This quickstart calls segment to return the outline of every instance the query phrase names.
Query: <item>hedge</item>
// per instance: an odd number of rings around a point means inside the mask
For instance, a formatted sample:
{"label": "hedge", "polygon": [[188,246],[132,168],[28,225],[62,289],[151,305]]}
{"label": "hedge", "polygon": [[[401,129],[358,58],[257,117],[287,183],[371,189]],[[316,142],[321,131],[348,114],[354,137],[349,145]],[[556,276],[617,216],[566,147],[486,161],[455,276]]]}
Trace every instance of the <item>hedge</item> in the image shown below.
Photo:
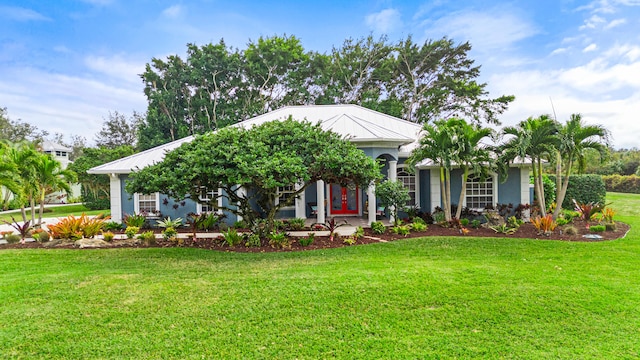
{"label": "hedge", "polygon": [[[606,188],[602,176],[594,174],[586,174],[584,175],[571,175],[569,178],[569,182],[566,195],[562,205],[565,208],[572,209],[574,206],[572,202],[572,198],[581,203],[596,202],[603,204],[605,203],[607,189]],[[553,175],[549,175],[549,178],[555,182],[557,178]]]}
{"label": "hedge", "polygon": [[610,175],[602,176],[607,191],[613,192],[628,193],[640,193],[640,176],[634,175],[626,175],[626,176],[615,174],[617,175]]}

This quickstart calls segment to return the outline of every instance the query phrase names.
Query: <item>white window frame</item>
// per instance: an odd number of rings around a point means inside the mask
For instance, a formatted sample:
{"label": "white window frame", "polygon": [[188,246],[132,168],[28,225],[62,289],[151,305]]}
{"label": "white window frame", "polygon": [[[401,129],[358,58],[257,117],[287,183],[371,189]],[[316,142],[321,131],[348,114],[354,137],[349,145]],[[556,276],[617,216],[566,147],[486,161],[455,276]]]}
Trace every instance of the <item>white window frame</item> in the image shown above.
{"label": "white window frame", "polygon": [[[487,179],[491,179],[492,184],[491,185],[492,195],[491,193],[492,200],[491,204],[494,208],[498,202],[498,178],[497,173],[491,172],[487,174]],[[467,197],[472,196],[478,197],[483,196],[489,196],[486,194],[481,194],[473,195],[475,194],[469,195],[468,192],[470,191],[469,184],[470,184],[469,180],[475,177],[475,173],[472,172],[468,174],[466,190],[467,194],[463,198],[463,206],[467,208]],[[478,211],[484,210],[484,207],[480,208],[470,208],[470,209]],[[461,180],[463,180],[465,174],[461,174]]]}
{"label": "white window frame", "polygon": [[[396,173],[396,180],[402,182],[404,186],[410,192],[408,193],[414,192],[414,203],[411,203],[411,199],[406,205],[409,206],[415,206],[419,207],[420,200],[419,195],[420,197],[419,188],[419,171],[417,168],[414,174],[406,170],[410,167],[406,164],[402,164],[397,166]],[[406,186],[406,184],[403,179],[405,178],[409,178],[413,176],[414,184],[414,190],[412,190]],[[408,175],[399,175],[400,172],[406,173]]]}
{"label": "white window frame", "polygon": [[[160,197],[158,192],[151,194],[144,194],[134,193],[134,210],[135,214],[139,214],[141,213],[140,206],[140,196],[142,195],[155,196],[155,212],[148,214],[155,214],[160,213]],[[152,201],[150,200],[143,200],[146,201]]]}
{"label": "white window frame", "polygon": [[[220,196],[222,192],[222,188],[217,188],[217,191],[213,192],[210,191],[200,192],[198,198],[199,201],[209,200],[212,199],[208,197],[204,197],[203,194],[207,195],[212,193],[217,194],[217,204],[218,206],[217,213],[222,213],[222,209],[219,208],[222,206],[222,196]],[[202,215],[203,211],[203,206],[204,205],[199,202],[197,202],[197,213]],[[200,188],[203,190],[207,190],[209,189]]]}
{"label": "white window frame", "polygon": [[[277,193],[278,195],[276,199],[276,205],[279,205],[280,201],[280,199],[283,195],[287,194],[290,196],[294,196],[293,194],[298,190],[295,183],[290,185],[281,187],[278,187]],[[291,209],[295,208],[295,199],[294,202],[289,206],[287,206],[280,209]]]}

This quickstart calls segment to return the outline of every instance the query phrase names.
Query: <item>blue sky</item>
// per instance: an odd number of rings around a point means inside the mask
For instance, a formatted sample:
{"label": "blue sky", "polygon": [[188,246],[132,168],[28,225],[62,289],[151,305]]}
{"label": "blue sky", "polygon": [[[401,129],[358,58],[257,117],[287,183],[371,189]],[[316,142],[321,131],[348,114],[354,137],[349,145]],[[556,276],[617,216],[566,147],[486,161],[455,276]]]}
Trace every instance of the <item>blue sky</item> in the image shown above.
{"label": "blue sky", "polygon": [[127,114],[147,109],[139,75],[152,57],[163,58],[172,54],[184,55],[187,43],[205,44],[223,39],[230,45],[243,49],[250,38],[287,34],[300,38],[305,49],[326,52],[347,38],[386,34],[394,42],[409,35],[420,41],[448,36],[458,42],[470,41],[473,47],[471,57],[482,66],[481,80],[487,83],[492,96],[512,93],[517,99],[501,118],[504,125],[511,125],[530,116],[552,112],[552,101],[559,120],[564,121],[573,113],[581,113],[586,122],[604,125],[612,131],[614,147],[640,147],[640,0],[554,1],[476,1],[239,1],[194,0],[172,1],[134,0],[64,0],[54,1],[26,0],[16,1],[0,0],[0,107],[7,107],[11,118],[24,120],[50,132],[83,135],[90,143],[110,110]]}

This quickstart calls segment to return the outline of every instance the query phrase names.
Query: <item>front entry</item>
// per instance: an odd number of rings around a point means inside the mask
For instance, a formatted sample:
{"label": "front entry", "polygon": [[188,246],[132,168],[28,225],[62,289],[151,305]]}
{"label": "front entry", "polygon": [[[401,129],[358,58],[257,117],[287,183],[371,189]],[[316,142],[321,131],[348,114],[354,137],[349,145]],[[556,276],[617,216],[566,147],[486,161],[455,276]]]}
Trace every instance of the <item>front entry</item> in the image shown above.
{"label": "front entry", "polygon": [[338,184],[331,184],[330,188],[331,206],[331,215],[350,215],[359,213],[359,189],[356,185],[351,185],[344,187]]}

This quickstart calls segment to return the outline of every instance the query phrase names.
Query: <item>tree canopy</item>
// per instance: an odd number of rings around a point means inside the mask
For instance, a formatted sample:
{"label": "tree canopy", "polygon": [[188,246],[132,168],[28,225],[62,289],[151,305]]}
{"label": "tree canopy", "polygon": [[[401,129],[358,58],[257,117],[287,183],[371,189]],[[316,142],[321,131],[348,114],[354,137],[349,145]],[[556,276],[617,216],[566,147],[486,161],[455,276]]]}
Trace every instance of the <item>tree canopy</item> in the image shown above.
{"label": "tree canopy", "polygon": [[148,112],[139,134],[139,148],[145,149],[195,134],[201,134],[289,105],[324,104],[357,104],[414,122],[425,123],[454,116],[474,122],[499,123],[497,118],[514,98],[513,96],[488,97],[485,84],[476,82],[481,70],[468,56],[471,46],[468,42],[456,44],[450,39],[428,40],[421,44],[415,43],[411,36],[392,45],[384,36],[377,40],[372,37],[345,40],[341,47],[336,47],[328,54],[306,51],[296,36],[272,36],[249,42],[244,50],[229,48],[222,39],[219,43],[200,46],[188,43],[186,60],[174,54],[164,59],[153,58],[142,75],[148,102]]}
{"label": "tree canopy", "polygon": [[[299,122],[290,118],[284,121],[272,121],[248,129],[229,127],[197,137],[193,140],[166,154],[163,161],[131,174],[131,181],[125,186],[129,193],[149,193],[161,191],[176,199],[189,198],[198,201],[203,189],[223,189],[219,196],[227,197],[230,205],[221,208],[241,216],[251,224],[255,224],[257,218],[264,217],[271,229],[277,211],[283,207],[292,205],[295,198],[309,186],[319,180],[346,185],[350,183],[365,186],[380,177],[379,165],[351,143],[336,133],[322,130],[320,126],[305,122]],[[298,184],[294,193],[284,199],[280,198],[279,189]],[[216,198],[209,202],[214,208],[218,207]],[[252,204],[257,204],[260,210],[257,214]]]}

